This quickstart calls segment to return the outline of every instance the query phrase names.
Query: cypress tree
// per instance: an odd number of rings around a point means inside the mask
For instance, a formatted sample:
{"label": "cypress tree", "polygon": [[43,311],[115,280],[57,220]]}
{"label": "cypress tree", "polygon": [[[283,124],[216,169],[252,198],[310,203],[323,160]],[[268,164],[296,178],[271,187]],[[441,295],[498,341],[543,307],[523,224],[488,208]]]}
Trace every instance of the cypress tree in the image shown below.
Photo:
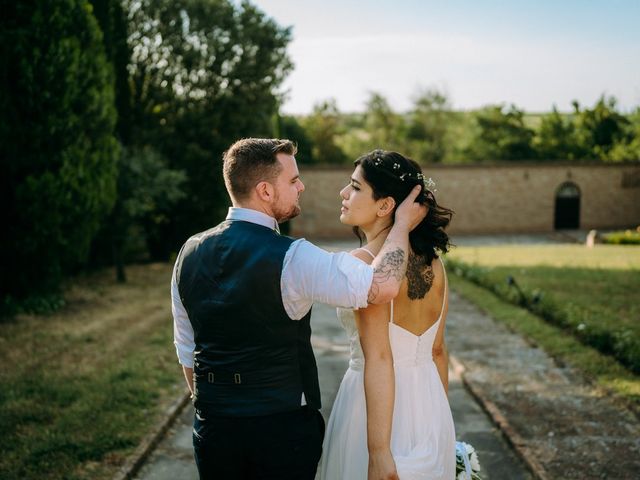
{"label": "cypress tree", "polygon": [[105,55],[101,31],[93,14],[91,4],[84,0],[30,1],[4,2],[0,24],[1,71],[0,76],[0,203],[3,208],[3,234],[0,241],[0,295],[6,299],[55,291],[63,274],[81,266],[85,260],[91,240],[115,201],[116,163],[118,144],[114,136],[116,117],[112,71]]}

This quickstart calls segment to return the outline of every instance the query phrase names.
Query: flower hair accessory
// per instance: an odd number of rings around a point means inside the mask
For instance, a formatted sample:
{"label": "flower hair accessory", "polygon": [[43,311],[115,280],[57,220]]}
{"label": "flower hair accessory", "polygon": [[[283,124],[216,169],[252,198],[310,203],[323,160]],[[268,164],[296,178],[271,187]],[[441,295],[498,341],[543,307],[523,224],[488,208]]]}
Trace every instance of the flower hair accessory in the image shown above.
{"label": "flower hair accessory", "polygon": [[425,188],[430,191],[435,192],[438,190],[434,187],[436,187],[436,183],[433,181],[431,177],[430,177],[424,181]]}
{"label": "flower hair accessory", "polygon": [[426,190],[430,190],[432,192],[436,192],[435,186],[436,186],[435,182],[433,181],[431,177],[425,179],[424,175],[421,173],[412,174],[410,173],[405,173],[399,176],[400,180],[404,181],[407,179],[412,179],[421,182]]}
{"label": "flower hair accessory", "polygon": [[[408,179],[416,181],[422,184],[425,190],[428,190],[434,193],[438,190],[435,189],[436,184],[430,177],[425,179],[424,175],[421,173],[407,173],[401,173],[398,177],[403,182]],[[380,150],[374,152],[373,164],[377,167],[385,167],[382,155],[385,153]],[[391,167],[391,171],[388,170],[388,166],[384,169],[389,173],[394,175],[394,176],[398,174],[401,167],[400,163],[394,162]]]}

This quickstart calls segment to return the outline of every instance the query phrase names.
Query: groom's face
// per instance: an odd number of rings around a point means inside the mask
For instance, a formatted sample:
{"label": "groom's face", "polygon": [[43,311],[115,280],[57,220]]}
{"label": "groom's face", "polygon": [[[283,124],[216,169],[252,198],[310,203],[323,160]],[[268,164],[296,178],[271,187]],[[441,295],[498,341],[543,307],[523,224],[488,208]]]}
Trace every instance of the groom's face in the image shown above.
{"label": "groom's face", "polygon": [[274,217],[280,223],[295,217],[300,214],[299,198],[301,194],[305,189],[304,185],[300,179],[298,168],[294,156],[282,153],[277,153],[277,159],[281,166],[281,170],[275,182],[275,198],[273,208]]}

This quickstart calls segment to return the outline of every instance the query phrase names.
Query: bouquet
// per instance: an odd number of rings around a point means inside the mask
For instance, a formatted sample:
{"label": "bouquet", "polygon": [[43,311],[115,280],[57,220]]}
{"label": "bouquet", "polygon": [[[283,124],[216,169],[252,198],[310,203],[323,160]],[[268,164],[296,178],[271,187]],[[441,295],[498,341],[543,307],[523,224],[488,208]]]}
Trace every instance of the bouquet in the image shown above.
{"label": "bouquet", "polygon": [[456,480],[482,480],[479,474],[481,469],[477,454],[473,446],[464,442],[457,441],[456,444]]}

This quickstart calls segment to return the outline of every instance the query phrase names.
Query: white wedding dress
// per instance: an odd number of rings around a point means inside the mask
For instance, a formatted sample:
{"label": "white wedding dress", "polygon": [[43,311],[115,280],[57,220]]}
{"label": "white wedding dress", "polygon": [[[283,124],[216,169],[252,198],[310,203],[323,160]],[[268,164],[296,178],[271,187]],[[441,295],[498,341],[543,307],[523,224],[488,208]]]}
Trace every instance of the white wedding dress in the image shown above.
{"label": "white wedding dress", "polygon": [[[444,300],[440,317],[428,330],[418,336],[393,323],[393,301],[391,305],[391,317],[389,325],[389,333],[394,362],[395,378],[395,396],[391,440],[391,448],[400,480],[455,480],[455,431],[449,403],[432,356],[432,347],[444,308]],[[350,339],[351,355],[348,369],[339,388],[328,423],[324,441],[320,470],[320,480],[366,480],[368,470],[367,421],[364,385],[364,356],[360,343],[353,310],[338,309],[338,315]],[[446,299],[447,287],[445,279],[444,295]]]}

